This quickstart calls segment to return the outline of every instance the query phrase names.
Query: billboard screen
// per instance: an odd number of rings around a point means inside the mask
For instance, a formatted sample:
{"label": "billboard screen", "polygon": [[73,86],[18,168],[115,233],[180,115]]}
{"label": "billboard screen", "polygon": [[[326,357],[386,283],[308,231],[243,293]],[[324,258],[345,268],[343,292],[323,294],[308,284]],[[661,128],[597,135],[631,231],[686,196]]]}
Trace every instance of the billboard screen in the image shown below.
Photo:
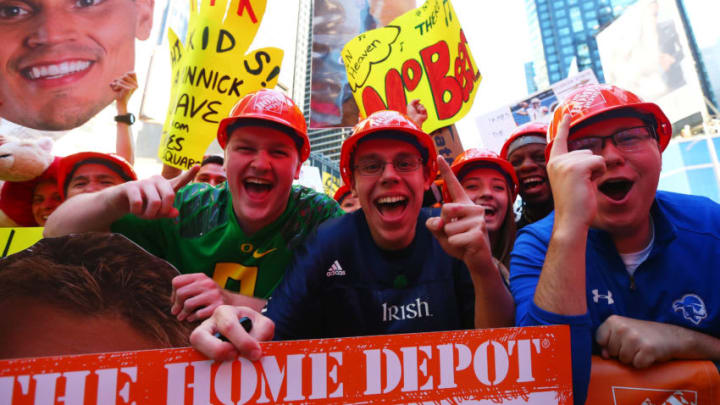
{"label": "billboard screen", "polygon": [[605,76],[607,82],[632,91],[647,101],[658,103],[673,123],[698,112],[706,114],[702,92],[684,28],[674,0],[641,0],[628,8],[621,16],[597,35],[597,42]]}

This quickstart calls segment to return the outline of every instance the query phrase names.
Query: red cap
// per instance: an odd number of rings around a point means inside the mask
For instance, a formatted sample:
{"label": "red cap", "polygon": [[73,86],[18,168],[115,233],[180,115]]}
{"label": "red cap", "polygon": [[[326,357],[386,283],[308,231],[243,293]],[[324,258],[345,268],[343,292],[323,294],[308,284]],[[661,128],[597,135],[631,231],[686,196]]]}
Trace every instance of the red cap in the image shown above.
{"label": "red cap", "polygon": [[396,111],[388,110],[381,110],[373,113],[367,118],[358,123],[354,128],[352,135],[343,142],[341,152],[340,169],[343,180],[345,184],[351,184],[352,170],[350,161],[359,141],[370,134],[382,131],[394,131],[409,135],[416,141],[420,148],[424,148],[427,156],[425,164],[428,169],[431,178],[435,178],[437,171],[437,154],[433,139],[419,128],[413,121],[403,114]]}
{"label": "red cap", "polygon": [[20,226],[38,226],[34,218],[32,211],[32,201],[35,188],[42,182],[50,180],[55,181],[60,163],[61,157],[55,157],[53,161],[47,169],[39,176],[30,180],[19,182],[13,182],[9,181],[5,182],[0,193],[0,208],[5,214],[10,219]]}
{"label": "red cap", "polygon": [[530,135],[537,135],[545,138],[547,135],[548,124],[543,122],[533,121],[524,124],[516,128],[505,142],[502,148],[499,156],[504,159],[509,159],[509,148],[512,143],[519,138]]}
{"label": "red cap", "polygon": [[549,155],[553,141],[557,134],[557,128],[563,116],[567,114],[571,116],[570,129],[586,120],[603,113],[624,109],[651,115],[655,118],[656,124],[655,131],[657,135],[661,153],[667,147],[672,134],[672,126],[669,120],[657,104],[645,102],[633,93],[613,85],[601,84],[593,84],[578,89],[573,92],[559,105],[555,111],[547,132],[548,144],[546,148],[546,159]]}
{"label": "red cap", "polygon": [[338,188],[336,192],[334,194],[333,199],[339,203],[348,195],[351,193],[351,188],[347,185],[343,184],[342,186]]}
{"label": "red cap", "polygon": [[58,170],[58,186],[61,197],[65,200],[67,183],[70,179],[68,177],[78,164],[88,160],[100,160],[109,162],[118,166],[121,171],[120,175],[127,181],[137,180],[137,176],[132,166],[125,159],[118,155],[89,151],[85,152],[81,152],[67,156],[62,158]]}
{"label": "red cap", "polygon": [[[477,163],[492,163],[504,177],[509,180],[508,185],[511,187],[512,203],[517,196],[519,188],[519,183],[515,172],[511,164],[491,150],[482,148],[470,148],[456,157],[451,166],[451,170],[460,181],[459,175],[467,165]],[[448,200],[448,193],[446,185],[443,183],[443,199]]]}
{"label": "red cap", "polygon": [[239,120],[248,119],[266,120],[287,127],[302,141],[302,145],[299,149],[300,162],[304,162],[310,154],[310,146],[305,118],[302,112],[291,98],[279,90],[269,89],[262,89],[245,95],[231,110],[229,116],[221,121],[218,128],[217,139],[221,147],[225,149],[228,137],[226,130],[227,126]]}

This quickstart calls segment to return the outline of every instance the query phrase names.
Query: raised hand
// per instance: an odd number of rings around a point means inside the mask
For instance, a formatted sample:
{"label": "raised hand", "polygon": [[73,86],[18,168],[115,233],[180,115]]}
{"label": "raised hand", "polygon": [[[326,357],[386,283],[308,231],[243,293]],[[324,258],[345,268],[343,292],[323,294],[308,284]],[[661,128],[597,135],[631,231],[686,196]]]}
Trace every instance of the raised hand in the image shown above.
{"label": "raised hand", "polygon": [[450,255],[465,262],[469,269],[473,272],[482,269],[490,269],[497,271],[492,261],[491,246],[484,216],[486,210],[481,206],[474,204],[467,195],[462,186],[443,157],[438,156],[438,163],[441,176],[445,182],[450,196],[450,201],[445,203],[442,208],[440,217],[434,217],[427,220],[426,225],[436,238],[445,251]]}
{"label": "raised hand", "polygon": [[597,187],[594,180],[602,175],[606,170],[605,159],[601,156],[595,155],[589,150],[568,151],[567,141],[569,132],[570,116],[566,114],[558,125],[558,132],[551,149],[547,165],[547,171],[554,199],[556,227],[569,225],[574,227],[579,226],[589,227],[597,211],[597,203],[596,199]]}

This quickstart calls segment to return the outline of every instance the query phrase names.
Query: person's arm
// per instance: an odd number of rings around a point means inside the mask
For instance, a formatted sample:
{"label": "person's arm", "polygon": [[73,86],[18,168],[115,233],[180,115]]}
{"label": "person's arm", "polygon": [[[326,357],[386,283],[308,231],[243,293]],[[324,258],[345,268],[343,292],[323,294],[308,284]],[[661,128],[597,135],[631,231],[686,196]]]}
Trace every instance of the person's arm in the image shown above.
{"label": "person's arm", "polygon": [[[584,404],[590,377],[592,343],[591,324],[586,301],[586,244],[589,228],[597,210],[595,193],[597,189],[594,179],[606,169],[604,159],[587,151],[568,152],[567,145],[570,117],[565,115],[559,124],[558,133],[551,150],[547,168],[555,203],[554,223],[541,271],[537,271],[532,265],[540,266],[538,257],[525,258],[515,252],[527,250],[533,255],[535,247],[529,232],[521,233],[516,241],[510,268],[511,288],[518,307],[516,323],[520,326],[560,324],[570,324],[574,397],[575,404]],[[528,268],[522,265],[530,262]]]}
{"label": "person's arm", "polygon": [[616,315],[612,315],[601,324],[596,333],[596,341],[603,348],[601,353],[604,358],[614,357],[625,364],[630,364],[637,368],[645,368],[657,362],[662,362],[674,359],[683,359],[687,360],[698,359],[716,361],[720,360],[720,339],[703,333],[675,325],[635,319]]}
{"label": "person's arm", "polygon": [[512,298],[502,279],[501,273],[493,262],[489,238],[484,218],[485,208],[473,203],[468,197],[443,157],[437,156],[441,175],[449,191],[451,201],[443,206],[440,217],[429,218],[426,225],[449,255],[463,261],[468,267],[475,291],[475,328],[507,327],[513,325],[514,306]]}
{"label": "person's arm", "polygon": [[[130,98],[134,92],[138,87],[137,78],[135,72],[127,72],[121,77],[112,81],[110,85],[111,89],[115,92],[117,115],[123,115],[128,113],[127,105]],[[130,125],[122,122],[116,122],[117,129],[116,138],[116,154],[122,157],[132,165],[134,164],[134,149],[132,132]]]}
{"label": "person's arm", "polygon": [[45,237],[53,237],[76,233],[95,231],[108,232],[113,222],[128,214],[133,214],[143,219],[170,218],[176,217],[179,212],[173,205],[175,192],[190,181],[198,170],[197,166],[178,177],[169,181],[159,176],[141,180],[128,182],[110,187],[98,192],[81,194],[68,199],[53,212],[48,219],[43,233]]}

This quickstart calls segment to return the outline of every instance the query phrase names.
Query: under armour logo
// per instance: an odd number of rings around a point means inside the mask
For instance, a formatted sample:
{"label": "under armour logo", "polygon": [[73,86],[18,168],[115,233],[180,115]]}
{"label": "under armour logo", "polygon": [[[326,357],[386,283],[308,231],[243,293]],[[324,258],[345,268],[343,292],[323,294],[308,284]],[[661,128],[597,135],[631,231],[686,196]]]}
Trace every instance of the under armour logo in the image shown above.
{"label": "under armour logo", "polygon": [[614,301],[612,297],[612,292],[608,290],[606,295],[599,294],[599,293],[598,289],[594,289],[592,290],[593,298],[592,296],[593,300],[594,303],[598,303],[600,299],[604,299],[606,300],[608,305],[614,304]]}

